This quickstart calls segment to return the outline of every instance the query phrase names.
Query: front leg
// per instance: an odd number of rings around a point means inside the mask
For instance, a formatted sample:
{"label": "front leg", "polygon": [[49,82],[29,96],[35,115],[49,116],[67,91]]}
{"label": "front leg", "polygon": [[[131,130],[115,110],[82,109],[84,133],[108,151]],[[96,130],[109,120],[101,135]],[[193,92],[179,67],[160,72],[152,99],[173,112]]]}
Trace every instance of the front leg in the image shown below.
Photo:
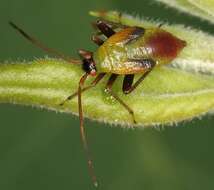
{"label": "front leg", "polygon": [[[104,77],[106,73],[102,73],[98,74],[98,75],[91,84],[87,86],[82,88],[81,93],[82,93],[96,86],[99,82]],[[59,104],[61,106],[62,106],[68,101],[72,99],[78,95],[78,91],[75,92],[67,97],[64,101]]]}

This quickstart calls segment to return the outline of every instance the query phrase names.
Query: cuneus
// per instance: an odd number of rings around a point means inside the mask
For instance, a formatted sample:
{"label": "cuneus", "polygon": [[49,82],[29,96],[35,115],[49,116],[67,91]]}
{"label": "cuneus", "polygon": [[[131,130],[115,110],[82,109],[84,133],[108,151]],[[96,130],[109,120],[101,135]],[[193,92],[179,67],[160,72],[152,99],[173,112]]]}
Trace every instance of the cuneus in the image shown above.
{"label": "cuneus", "polygon": [[[140,84],[156,66],[167,64],[177,57],[179,53],[186,45],[185,41],[164,30],[160,27],[146,28],[135,26],[131,26],[123,25],[102,20],[98,20],[94,24],[97,30],[97,34],[92,36],[92,41],[96,43],[98,47],[94,53],[86,50],[79,50],[79,53],[81,60],[71,58],[53,49],[49,48],[25,32],[18,26],[11,22],[10,25],[35,45],[45,51],[73,64],[81,64],[84,73],[80,79],[77,91],[70,95],[63,101],[59,104],[62,106],[68,101],[78,95],[78,101],[81,137],[83,145],[88,157],[88,165],[91,177],[95,186],[98,185],[96,177],[94,173],[93,163],[90,155],[83,124],[83,115],[81,94],[91,88],[96,86],[104,77],[108,73],[110,76],[107,82],[105,89],[111,96],[115,98],[122,107],[127,110],[134,123],[137,123],[134,112],[113,90],[112,92],[112,87],[119,75],[124,75],[122,90],[127,95],[137,88]],[[88,76],[96,77],[89,86],[83,86]],[[134,82],[134,75],[141,72],[142,76]]]}

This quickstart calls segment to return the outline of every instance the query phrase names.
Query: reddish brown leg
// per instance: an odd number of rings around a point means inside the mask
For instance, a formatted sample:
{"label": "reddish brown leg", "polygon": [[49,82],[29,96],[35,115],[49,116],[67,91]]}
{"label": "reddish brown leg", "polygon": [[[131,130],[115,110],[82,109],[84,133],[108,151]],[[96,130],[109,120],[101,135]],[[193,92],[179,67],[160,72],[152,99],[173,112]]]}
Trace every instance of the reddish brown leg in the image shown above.
{"label": "reddish brown leg", "polygon": [[[121,29],[129,27],[129,26],[122,24],[121,23],[120,19],[121,21],[121,13],[119,16],[118,22],[113,22],[105,20],[98,20],[105,24],[109,26],[107,27],[109,27],[113,30],[117,29]],[[92,22],[92,26],[95,30],[99,29],[96,22]],[[99,35],[103,33],[99,32],[96,34],[100,34]]]}
{"label": "reddish brown leg", "polygon": [[136,122],[133,110],[124,102],[112,91],[112,88],[113,84],[118,76],[117,74],[112,74],[109,79],[106,86],[105,90],[119,102],[131,115],[134,123],[136,123]]}
{"label": "reddish brown leg", "polygon": [[96,23],[97,28],[108,38],[112,36],[114,33],[115,35],[115,31],[107,24],[103,21],[102,20],[98,20]]}
{"label": "reddish brown leg", "polygon": [[81,139],[87,156],[88,166],[91,178],[92,178],[93,183],[97,188],[98,184],[94,170],[94,168],[91,156],[87,142],[87,141],[84,128],[83,121],[83,115],[82,104],[81,95],[83,86],[86,79],[88,75],[86,72],[80,79],[79,83],[78,92],[78,102],[79,112],[80,128]]}
{"label": "reddish brown leg", "polygon": [[[98,75],[90,85],[83,88],[82,89],[81,91],[82,93],[92,88],[93,87],[95,87],[98,83],[105,75],[107,73],[102,73],[98,74]],[[62,106],[68,101],[72,99],[78,95],[78,91],[76,91],[76,92],[67,97],[63,102],[58,105]]]}
{"label": "reddish brown leg", "polygon": [[136,88],[146,77],[153,69],[156,64],[153,60],[145,59],[146,60],[141,60],[141,63],[144,68],[145,66],[145,69],[149,69],[132,85],[134,77],[134,75],[133,74],[129,75],[125,75],[123,83],[123,91],[125,94],[129,94],[130,93],[134,90],[136,89]]}
{"label": "reddish brown leg", "polygon": [[78,52],[80,56],[84,59],[89,60],[92,58],[93,53],[89,51],[81,49],[78,51]]}
{"label": "reddish brown leg", "polygon": [[[115,34],[115,31],[114,30],[119,28],[120,29],[128,27],[128,26],[120,24],[121,23],[116,23],[105,20],[99,20],[96,22],[92,22],[92,27],[97,31],[95,36],[94,34],[92,37],[92,41],[93,41],[99,46],[103,44],[104,42],[103,40],[98,37],[100,36],[104,35],[103,34],[108,38],[114,34]],[[119,19],[120,21],[120,17],[119,15]]]}
{"label": "reddish brown leg", "polygon": [[91,40],[99,46],[100,46],[105,42],[96,35],[93,35],[91,39]]}

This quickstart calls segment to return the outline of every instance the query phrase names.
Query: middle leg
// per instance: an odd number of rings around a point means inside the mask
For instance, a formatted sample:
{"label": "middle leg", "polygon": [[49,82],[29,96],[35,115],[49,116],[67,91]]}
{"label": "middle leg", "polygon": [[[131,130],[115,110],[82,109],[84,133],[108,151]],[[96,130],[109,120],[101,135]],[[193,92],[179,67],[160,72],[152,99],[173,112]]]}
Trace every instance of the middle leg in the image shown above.
{"label": "middle leg", "polygon": [[133,121],[135,124],[137,123],[135,119],[134,112],[127,104],[112,91],[112,87],[115,81],[118,76],[117,74],[112,74],[109,79],[106,86],[105,90],[108,90],[106,91],[117,100],[129,113],[132,117]]}

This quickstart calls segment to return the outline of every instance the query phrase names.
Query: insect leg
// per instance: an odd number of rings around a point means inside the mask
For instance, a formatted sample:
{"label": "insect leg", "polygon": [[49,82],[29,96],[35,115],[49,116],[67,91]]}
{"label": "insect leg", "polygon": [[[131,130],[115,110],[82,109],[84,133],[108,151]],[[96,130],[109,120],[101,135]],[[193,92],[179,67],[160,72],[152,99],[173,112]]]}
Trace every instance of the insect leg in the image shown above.
{"label": "insect leg", "polygon": [[113,22],[105,20],[103,21],[110,26],[111,26],[112,29],[121,29],[125,28],[130,27],[130,26],[122,24],[119,18],[118,21],[119,22]]}
{"label": "insect leg", "polygon": [[112,74],[109,79],[106,86],[105,90],[119,102],[129,113],[129,115],[130,113],[133,119],[133,122],[136,123],[136,122],[133,110],[121,99],[112,91],[112,88],[113,84],[118,76],[117,74]]}
{"label": "insect leg", "polygon": [[78,92],[78,102],[79,114],[80,126],[80,130],[81,138],[84,148],[85,152],[86,151],[88,167],[89,169],[90,175],[92,179],[94,186],[97,187],[98,185],[98,184],[95,173],[94,172],[94,168],[91,156],[88,145],[85,133],[83,122],[83,117],[82,102],[81,95],[83,86],[86,79],[88,75],[86,72],[80,79],[79,83]]}
{"label": "insect leg", "polygon": [[[100,46],[101,45],[103,44],[101,43],[98,44],[93,38],[99,38],[99,36],[105,35],[106,38],[107,36],[107,38],[114,34],[115,31],[113,30],[121,30],[121,29],[129,27],[129,26],[121,24],[120,22],[118,23],[105,20],[99,20],[95,22],[93,22],[91,23],[93,28],[96,30],[96,35],[94,36],[92,36],[92,41],[93,41]],[[107,31],[108,34],[106,34],[106,30],[105,27],[108,28],[106,27],[110,28],[107,30],[111,30],[111,31],[110,35]],[[96,23],[101,22],[98,24]],[[101,23],[103,24],[100,24]]]}
{"label": "insect leg", "polygon": [[91,40],[99,46],[100,46],[105,42],[96,35],[93,35],[91,39]]}
{"label": "insect leg", "polygon": [[[92,88],[93,87],[95,87],[98,83],[105,75],[107,73],[100,73],[92,82],[90,85],[83,88],[82,89],[81,91],[82,93]],[[59,104],[61,106],[62,106],[68,101],[72,99],[78,95],[78,91],[76,91],[76,92],[67,97],[64,101]]]}
{"label": "insect leg", "polygon": [[89,51],[81,49],[78,51],[78,52],[80,56],[84,59],[90,60],[92,57],[93,53]]}
{"label": "insect leg", "polygon": [[[104,23],[114,30],[115,29],[122,29],[128,27],[129,27],[129,26],[121,24],[121,22],[113,22],[106,20],[102,20],[103,24]],[[92,24],[91,22],[92,26],[95,30],[99,29],[97,26],[96,22],[92,22]],[[98,34],[102,34],[100,33],[98,32]]]}
{"label": "insect leg", "polygon": [[136,82],[132,85],[134,77],[134,75],[125,75],[123,83],[123,91],[125,94],[129,94],[130,93],[145,79],[148,74],[152,71],[156,64],[155,61],[147,59],[146,60],[146,65],[145,63],[146,69],[148,69]]}
{"label": "insect leg", "polygon": [[102,20],[98,20],[96,23],[97,28],[107,37],[108,37],[108,38],[114,34],[115,34],[115,31],[107,24],[103,21]]}
{"label": "insect leg", "polygon": [[124,76],[123,85],[122,89],[124,93],[125,92],[128,91],[132,85],[133,83],[134,78],[134,74],[128,74]]}

